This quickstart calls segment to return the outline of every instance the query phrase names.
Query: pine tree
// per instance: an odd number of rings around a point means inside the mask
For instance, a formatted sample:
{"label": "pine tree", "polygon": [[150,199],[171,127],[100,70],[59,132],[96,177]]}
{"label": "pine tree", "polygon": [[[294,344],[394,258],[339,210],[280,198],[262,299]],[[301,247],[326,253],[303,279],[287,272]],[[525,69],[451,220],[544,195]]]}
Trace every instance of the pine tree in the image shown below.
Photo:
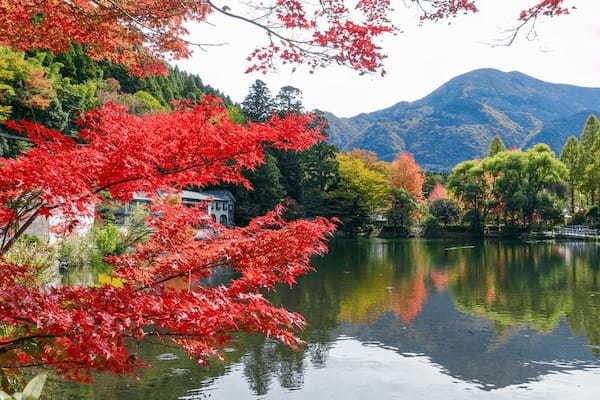
{"label": "pine tree", "polygon": [[274,111],[274,102],[270,94],[270,92],[266,84],[260,80],[256,80],[254,84],[250,88],[248,94],[242,103],[242,109],[249,120],[255,122],[264,122],[268,120]]}
{"label": "pine tree", "polygon": [[[305,188],[304,175],[305,175],[302,167],[299,153],[295,151],[276,149],[271,149],[271,154],[273,154],[277,160],[278,167],[282,174],[285,190],[288,197],[295,200],[301,204],[304,200]],[[298,89],[291,86],[283,86],[280,90],[275,99],[275,108],[278,114],[282,117],[287,114],[301,114],[304,108],[302,102],[302,92]]]}
{"label": "pine tree", "polygon": [[303,112],[302,95],[301,90],[291,86],[283,86],[280,90],[275,100],[277,110],[279,114],[292,113],[299,114]]}

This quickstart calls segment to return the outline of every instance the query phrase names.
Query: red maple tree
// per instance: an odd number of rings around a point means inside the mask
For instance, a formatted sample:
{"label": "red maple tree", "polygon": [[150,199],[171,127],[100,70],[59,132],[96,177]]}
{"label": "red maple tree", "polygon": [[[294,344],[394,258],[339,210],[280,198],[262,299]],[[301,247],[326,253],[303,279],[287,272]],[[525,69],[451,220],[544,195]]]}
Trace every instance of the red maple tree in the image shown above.
{"label": "red maple tree", "polygon": [[[296,276],[310,270],[309,256],[325,252],[324,241],[334,229],[333,222],[320,218],[310,221],[284,222],[281,207],[243,228],[226,229],[210,219],[203,207],[185,208],[176,199],[166,198],[157,202],[147,222],[153,233],[148,243],[137,246],[133,253],[107,260],[114,266],[113,276],[123,285],[94,287],[46,287],[36,284],[35,268],[25,265],[15,265],[3,260],[0,276],[0,321],[13,328],[0,339],[3,368],[45,364],[56,367],[65,377],[87,380],[91,369],[130,374],[140,363],[127,351],[126,340],[140,340],[150,335],[177,342],[201,362],[217,354],[235,331],[259,332],[291,345],[298,343],[292,332],[304,324],[301,316],[273,306],[262,296],[262,289],[271,289],[278,283],[293,284]],[[3,159],[0,177],[0,225],[2,229],[2,255],[6,252],[34,219],[41,215],[60,214],[65,221],[65,229],[72,229],[93,203],[102,201],[101,192],[108,191],[115,200],[128,201],[134,192],[151,192],[226,181],[247,184],[240,171],[252,168],[262,161],[265,145],[291,150],[302,150],[321,139],[311,117],[306,115],[275,116],[266,124],[237,125],[229,121],[226,110],[216,99],[206,98],[195,106],[184,106],[170,113],[134,116],[111,104],[84,115],[78,138],[86,144],[81,145],[59,133],[29,122],[11,123],[13,128],[24,132],[37,145],[18,159]],[[191,284],[183,290],[168,283],[185,276],[191,283],[208,276],[214,269],[225,267],[238,271],[239,277],[225,285],[213,287]],[[208,234],[203,240],[194,240],[200,227]]]}

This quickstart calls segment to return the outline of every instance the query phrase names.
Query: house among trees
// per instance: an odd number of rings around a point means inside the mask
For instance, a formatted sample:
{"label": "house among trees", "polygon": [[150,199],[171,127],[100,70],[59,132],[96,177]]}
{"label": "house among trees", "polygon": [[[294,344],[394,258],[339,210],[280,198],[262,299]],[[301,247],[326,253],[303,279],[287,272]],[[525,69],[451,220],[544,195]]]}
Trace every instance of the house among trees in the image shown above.
{"label": "house among trees", "polygon": [[[44,216],[38,216],[27,228],[24,232],[24,234],[38,237],[43,243],[54,244],[59,242],[63,239],[63,235],[60,233],[61,227],[65,222],[64,216],[60,215],[53,215],[48,217]],[[89,232],[93,227],[94,223],[93,210],[90,210],[91,215],[82,215],[78,218],[78,222],[73,231],[69,233],[69,236],[83,236]]]}
{"label": "house among trees", "polygon": [[[199,192],[187,190],[183,190],[181,194],[183,204],[187,206],[194,206],[202,202],[208,202],[207,211],[214,221],[216,221],[225,226],[229,227],[233,227],[235,223],[234,215],[235,211],[235,198],[228,190],[208,191]],[[119,216],[119,224],[125,226],[130,224],[130,219],[134,206],[150,204],[151,200],[145,193],[136,193],[131,202],[124,207]]]}
{"label": "house among trees", "polygon": [[[207,202],[208,206],[207,210],[213,220],[227,227],[233,227],[235,223],[234,215],[235,209],[235,197],[228,191],[224,190],[199,192],[184,190],[182,193],[182,200],[184,205],[193,206],[201,202]],[[55,232],[64,222],[63,216],[57,215],[47,217],[37,217],[30,226],[23,233],[36,236],[44,242],[52,244],[62,240],[62,234]],[[142,205],[149,204],[151,199],[142,193],[136,193],[132,201],[120,210],[115,213],[118,225],[125,226],[130,225],[133,208],[137,205]],[[82,216],[79,219],[79,223],[69,236],[83,236],[89,232],[94,226],[94,220],[93,216]]]}

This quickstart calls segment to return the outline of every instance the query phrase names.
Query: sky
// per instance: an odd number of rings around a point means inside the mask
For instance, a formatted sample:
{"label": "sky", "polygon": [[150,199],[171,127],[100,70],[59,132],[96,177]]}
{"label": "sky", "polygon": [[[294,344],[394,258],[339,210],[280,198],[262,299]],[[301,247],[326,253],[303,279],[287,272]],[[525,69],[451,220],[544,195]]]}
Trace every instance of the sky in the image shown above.
{"label": "sky", "polygon": [[600,88],[600,0],[572,0],[579,7],[569,15],[537,23],[537,40],[529,40],[522,35],[512,46],[494,46],[516,22],[519,11],[536,2],[531,0],[480,0],[477,4],[481,12],[446,21],[419,26],[415,9],[406,8],[397,0],[394,22],[403,32],[386,38],[380,43],[388,57],[385,61],[386,76],[371,74],[360,76],[349,68],[332,66],[310,74],[305,66],[293,72],[285,66],[267,74],[257,73],[245,74],[248,63],[245,59],[254,48],[265,43],[265,34],[256,27],[215,15],[210,17],[211,25],[203,24],[190,26],[190,40],[200,42],[227,42],[224,46],[212,47],[205,51],[196,50],[191,58],[175,62],[180,68],[199,75],[204,82],[220,90],[237,102],[241,102],[256,79],[264,80],[275,95],[281,86],[291,85],[302,90],[305,108],[329,111],[343,118],[389,107],[401,101],[413,101],[425,96],[453,77],[480,68],[494,68],[504,71],[519,71],[545,81]]}

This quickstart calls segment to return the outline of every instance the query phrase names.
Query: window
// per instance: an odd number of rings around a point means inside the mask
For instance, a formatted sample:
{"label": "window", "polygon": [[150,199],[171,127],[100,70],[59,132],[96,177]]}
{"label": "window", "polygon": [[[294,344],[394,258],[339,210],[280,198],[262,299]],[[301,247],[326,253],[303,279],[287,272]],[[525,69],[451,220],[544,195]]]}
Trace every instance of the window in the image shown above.
{"label": "window", "polygon": [[221,210],[221,205],[219,201],[215,201],[216,210]]}
{"label": "window", "polygon": [[227,225],[228,222],[227,217],[226,215],[221,215],[220,218],[220,223],[223,225]]}
{"label": "window", "polygon": [[182,201],[183,205],[189,207],[195,206],[196,205],[202,201],[197,199],[184,198]]}
{"label": "window", "polygon": [[137,206],[141,206],[148,205],[151,203],[150,200],[140,199],[135,199],[131,202],[133,207]]}
{"label": "window", "polygon": [[229,211],[233,211],[233,204],[229,204]]}

